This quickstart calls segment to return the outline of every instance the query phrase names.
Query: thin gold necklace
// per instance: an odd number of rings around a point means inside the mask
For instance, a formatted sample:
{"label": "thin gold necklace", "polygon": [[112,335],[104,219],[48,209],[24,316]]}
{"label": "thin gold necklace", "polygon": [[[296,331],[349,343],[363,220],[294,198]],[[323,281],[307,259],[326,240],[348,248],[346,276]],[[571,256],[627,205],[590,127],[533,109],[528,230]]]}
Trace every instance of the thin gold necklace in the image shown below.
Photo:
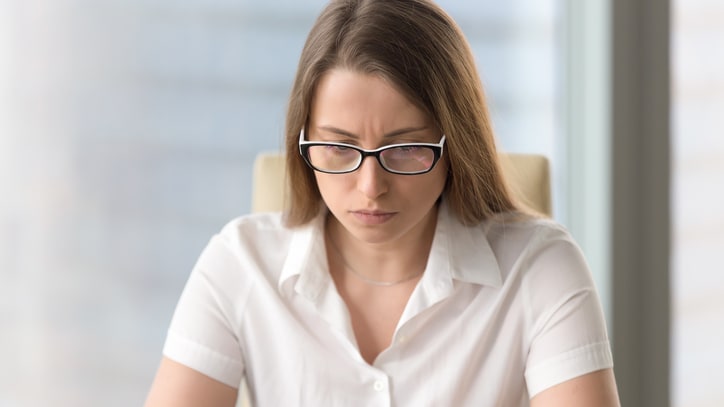
{"label": "thin gold necklace", "polygon": [[399,280],[389,282],[370,279],[354,269],[346,260],[341,251],[334,241],[330,237],[329,241],[334,250],[337,254],[345,267],[345,269],[349,271],[362,281],[371,285],[383,287],[387,287],[397,285],[411,280],[423,274],[424,270],[418,273],[413,274],[405,277]]}

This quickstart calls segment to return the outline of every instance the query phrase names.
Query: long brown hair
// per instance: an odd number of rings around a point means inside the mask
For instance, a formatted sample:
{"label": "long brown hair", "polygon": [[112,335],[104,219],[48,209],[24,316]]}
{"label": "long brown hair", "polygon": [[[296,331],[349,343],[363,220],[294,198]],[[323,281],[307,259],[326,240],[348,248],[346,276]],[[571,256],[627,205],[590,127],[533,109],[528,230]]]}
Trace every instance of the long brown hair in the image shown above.
{"label": "long brown hair", "polygon": [[481,82],[468,44],[457,24],[441,9],[432,2],[424,0],[333,0],[325,8],[310,31],[301,55],[288,106],[286,126],[286,158],[287,178],[291,201],[286,203],[285,218],[289,226],[305,225],[318,214],[322,199],[312,171],[305,163],[298,151],[298,135],[306,122],[316,87],[321,77],[332,68],[346,68],[360,73],[380,76],[392,83],[412,102],[428,114],[446,137],[446,152],[449,164],[449,174],[443,195],[458,219],[465,224],[476,224],[497,213],[519,210],[503,178],[488,110]]}

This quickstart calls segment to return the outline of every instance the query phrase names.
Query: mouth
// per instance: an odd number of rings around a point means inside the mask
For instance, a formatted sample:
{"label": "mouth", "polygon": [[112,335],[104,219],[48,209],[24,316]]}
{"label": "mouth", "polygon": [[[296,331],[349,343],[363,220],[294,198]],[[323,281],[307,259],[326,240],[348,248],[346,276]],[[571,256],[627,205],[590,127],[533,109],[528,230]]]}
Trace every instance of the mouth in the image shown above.
{"label": "mouth", "polygon": [[391,212],[372,210],[358,210],[349,212],[359,221],[364,224],[371,225],[377,225],[385,223],[392,219],[396,214],[395,212]]}

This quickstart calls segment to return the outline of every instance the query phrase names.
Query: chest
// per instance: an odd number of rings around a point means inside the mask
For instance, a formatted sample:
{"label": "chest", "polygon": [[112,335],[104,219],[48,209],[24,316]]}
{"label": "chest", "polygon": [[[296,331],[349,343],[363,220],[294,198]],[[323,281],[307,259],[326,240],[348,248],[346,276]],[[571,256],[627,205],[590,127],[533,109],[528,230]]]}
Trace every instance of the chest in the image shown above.
{"label": "chest", "polygon": [[340,295],[346,305],[355,339],[361,355],[367,363],[372,364],[379,354],[390,346],[393,340],[394,334],[414,288],[414,280],[403,285],[398,286],[382,287],[359,285],[346,286],[339,284]]}
{"label": "chest", "polygon": [[[261,318],[252,322],[250,313],[241,334],[244,338],[247,379],[259,405],[302,405],[306,402],[320,405],[467,405],[472,400],[496,400],[498,405],[518,405],[520,395],[526,393],[523,379],[525,346],[520,341],[524,336],[514,314],[508,313],[508,318],[498,318],[489,311],[497,306],[488,300],[489,296],[472,289],[465,289],[436,303],[425,304],[424,293],[413,293],[405,300],[399,298],[376,301],[365,306],[353,302],[335,301],[333,296],[323,298],[318,305],[301,298],[282,310],[267,306],[261,315],[280,315],[277,319]],[[370,344],[376,347],[374,361],[365,363],[364,348]],[[373,337],[363,339],[359,333],[368,324]],[[285,391],[279,392],[276,383],[284,383]],[[249,301],[255,309],[261,302]],[[502,334],[511,340],[500,340]],[[295,399],[282,399],[291,394]],[[355,315],[355,308],[360,308],[359,315]]]}

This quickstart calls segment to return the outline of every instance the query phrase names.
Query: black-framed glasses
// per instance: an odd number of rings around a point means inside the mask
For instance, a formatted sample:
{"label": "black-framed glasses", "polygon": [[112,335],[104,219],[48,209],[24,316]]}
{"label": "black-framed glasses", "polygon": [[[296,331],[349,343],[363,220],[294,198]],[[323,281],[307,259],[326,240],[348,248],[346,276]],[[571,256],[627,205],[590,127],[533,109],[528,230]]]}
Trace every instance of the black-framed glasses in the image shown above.
{"label": "black-framed glasses", "polygon": [[370,156],[375,157],[383,169],[393,174],[410,175],[424,174],[432,170],[443,154],[443,146],[445,142],[445,134],[437,144],[429,143],[412,143],[394,144],[371,150],[362,149],[356,146],[342,143],[309,141],[304,141],[304,129],[302,129],[299,138],[300,153],[310,167],[316,171],[333,174],[340,174],[352,172],[358,169],[366,157]]}

